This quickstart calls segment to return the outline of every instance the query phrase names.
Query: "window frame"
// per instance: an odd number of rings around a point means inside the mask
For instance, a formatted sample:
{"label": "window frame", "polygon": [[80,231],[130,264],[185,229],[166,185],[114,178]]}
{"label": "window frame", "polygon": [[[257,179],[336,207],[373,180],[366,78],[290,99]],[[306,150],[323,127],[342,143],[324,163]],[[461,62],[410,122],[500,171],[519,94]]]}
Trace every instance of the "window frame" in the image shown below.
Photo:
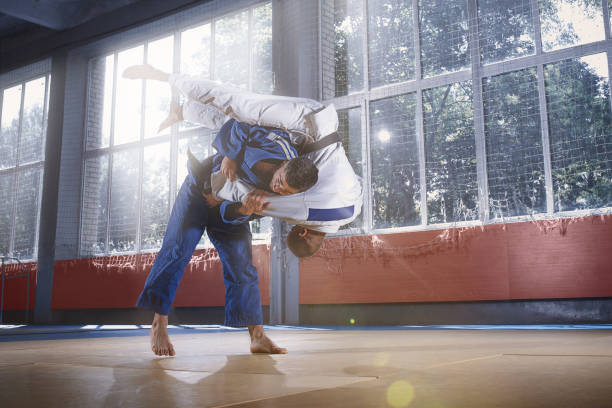
{"label": "window frame", "polygon": [[[214,80],[215,70],[215,26],[218,21],[248,11],[248,39],[249,57],[248,74],[248,90],[253,88],[254,57],[252,35],[254,9],[269,6],[274,14],[272,0],[267,0],[248,5],[217,15],[210,15],[200,20],[176,27],[170,31],[166,31],[125,43],[118,47],[89,56],[87,73],[85,118],[89,117],[89,100],[91,89],[91,63],[97,59],[113,56],[113,80],[110,113],[110,137],[108,146],[87,149],[87,119],[84,120],[81,168],[82,177],[80,186],[81,196],[77,248],[80,257],[95,257],[157,252],[161,248],[142,249],[142,188],[144,152],[147,147],[170,142],[168,207],[167,212],[168,218],[181,182],[177,180],[179,151],[179,142],[202,134],[204,127],[198,126],[182,130],[177,123],[172,125],[169,133],[147,137],[145,133],[146,89],[146,81],[142,80],[140,119],[140,134],[138,140],[118,145],[114,144],[116,100],[118,75],[117,66],[119,52],[143,46],[143,61],[147,61],[149,44],[168,37],[172,37],[173,49],[172,72],[179,72],[181,60],[181,35],[184,31],[210,24],[210,79]],[[138,197],[137,201],[138,213],[134,250],[126,251],[110,251],[113,154],[129,150],[138,151],[139,156],[138,171]],[[107,178],[107,193],[108,210],[106,216],[106,238],[104,252],[94,253],[82,247],[82,239],[84,232],[84,214],[85,198],[83,193],[86,187],[85,169],[88,159],[106,157],[108,161]],[[253,233],[253,239],[258,243],[270,242],[270,232],[266,233]],[[170,102],[179,103],[179,94],[172,90]],[[205,245],[198,245],[198,249],[212,246],[207,240]],[[272,30],[272,43],[274,40],[274,30]]]}
{"label": "window frame", "polygon": [[[362,41],[364,90],[341,96],[324,97],[325,92],[335,88],[335,83],[327,82],[326,70],[335,68],[333,63],[325,67],[324,49],[329,53],[330,49],[323,46],[324,35],[329,35],[330,28],[324,26],[325,20],[321,19],[319,32],[320,92],[321,98],[326,105],[333,103],[338,111],[359,107],[362,109],[361,121],[363,192],[363,207],[364,221],[361,227],[341,230],[334,236],[393,233],[465,227],[551,219],[606,214],[612,213],[612,207],[554,212],[550,141],[544,79],[544,65],[552,63],[596,54],[605,53],[608,61],[608,82],[612,84],[612,36],[609,6],[612,0],[602,0],[602,17],[604,21],[605,40],[572,46],[547,52],[543,50],[539,7],[538,0],[530,0],[535,47],[534,54],[486,64],[482,61],[479,39],[478,0],[465,0],[467,4],[469,31],[468,44],[470,56],[470,65],[467,69],[423,77],[421,62],[419,13],[418,0],[406,0],[412,2],[413,14],[415,69],[415,79],[377,87],[370,87],[369,26],[364,23]],[[546,213],[497,218],[490,218],[486,155],[483,95],[483,82],[485,78],[528,68],[537,68],[537,85],[545,177]],[[422,91],[467,80],[472,81],[473,97],[474,130],[477,166],[479,216],[478,220],[435,224],[428,224],[426,189]],[[372,170],[370,122],[369,111],[371,102],[412,92],[416,93],[417,106],[416,113],[416,130],[419,155],[421,198],[421,225],[384,228],[374,228],[372,210]],[[325,6],[333,13],[333,0],[319,0],[320,17]],[[361,0],[363,9],[362,22],[368,21],[368,0]],[[334,31],[332,22],[331,37],[333,42]],[[609,104],[612,110],[612,91]],[[331,48],[332,54],[335,46],[334,42]]]}
{"label": "window frame", "polygon": [[[36,206],[36,222],[34,230],[34,245],[32,249],[32,256],[21,260],[22,261],[31,262],[36,260],[38,255],[38,244],[40,228],[41,206],[45,158],[45,151],[47,139],[47,130],[49,99],[50,93],[51,71],[46,71],[27,76],[19,80],[0,84],[0,122],[2,119],[2,109],[5,90],[11,88],[21,85],[22,87],[21,92],[17,141],[17,145],[14,166],[8,167],[0,170],[0,175],[8,175],[13,177],[13,187],[10,193],[11,197],[11,208],[10,217],[11,223],[9,235],[9,244],[7,253],[3,255],[11,257],[15,256],[14,251],[17,208],[17,195],[19,175],[31,169],[37,169],[41,170],[41,175],[39,183],[39,191]],[[41,160],[33,161],[23,165],[20,163],[21,153],[21,144],[26,84],[44,78],[45,82],[45,88],[43,104]]]}

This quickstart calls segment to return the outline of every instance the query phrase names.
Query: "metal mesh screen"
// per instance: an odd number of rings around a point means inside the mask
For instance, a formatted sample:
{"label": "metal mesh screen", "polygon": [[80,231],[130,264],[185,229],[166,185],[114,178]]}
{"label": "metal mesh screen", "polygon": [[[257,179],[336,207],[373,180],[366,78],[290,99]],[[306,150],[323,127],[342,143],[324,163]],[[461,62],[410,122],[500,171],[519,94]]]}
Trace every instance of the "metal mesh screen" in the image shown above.
{"label": "metal mesh screen", "polygon": [[491,218],[500,218],[546,212],[545,178],[537,85],[537,75],[535,67],[483,79],[483,85],[487,160],[490,214]]}
{"label": "metal mesh screen", "polygon": [[[83,197],[82,205],[80,250],[82,255],[97,255],[154,250],[160,248],[169,216],[172,200],[186,176],[186,152],[188,147],[201,160],[214,153],[210,145],[215,132],[185,121],[158,132],[159,125],[168,114],[172,100],[180,102],[179,96],[173,94],[167,83],[122,78],[123,71],[129,66],[146,62],[166,72],[173,72],[175,68],[180,72],[216,79],[261,92],[273,92],[272,57],[272,4],[267,2],[210,18],[206,21],[120,49],[109,55],[93,58],[89,64]],[[253,231],[257,237],[270,233],[270,224],[266,220],[252,223]],[[208,245],[207,239],[203,238],[200,245]]]}
{"label": "metal mesh screen", "polygon": [[[347,109],[356,112],[362,107],[361,127],[350,126],[345,146],[365,140],[365,186],[370,198],[371,220],[363,220],[372,230],[476,221],[481,223],[555,217],[558,213],[583,215],[610,210],[610,104],[607,51],[611,40],[604,37],[609,30],[601,2],[577,2],[573,0],[462,0],[452,1],[370,0],[360,1],[322,1],[321,24],[323,94],[340,109],[341,131],[346,133]],[[334,64],[329,66],[329,41],[334,41]]]}
{"label": "metal mesh screen", "polygon": [[555,210],[562,211],[589,208],[607,207],[612,205],[612,118],[610,112],[609,82],[607,75],[607,62],[605,54],[597,54],[592,56],[545,65],[546,94],[551,138],[551,152]]}

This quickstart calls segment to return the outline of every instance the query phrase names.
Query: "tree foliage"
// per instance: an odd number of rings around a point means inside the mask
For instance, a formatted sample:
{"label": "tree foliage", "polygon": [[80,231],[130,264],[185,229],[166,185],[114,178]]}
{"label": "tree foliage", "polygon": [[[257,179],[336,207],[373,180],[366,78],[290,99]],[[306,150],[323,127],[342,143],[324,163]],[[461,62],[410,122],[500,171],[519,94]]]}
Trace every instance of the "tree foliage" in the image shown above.
{"label": "tree foliage", "polygon": [[[555,206],[557,211],[612,206],[612,136],[608,77],[585,59],[577,58],[545,65],[545,86]],[[489,202],[492,218],[546,212],[545,172],[536,67],[483,79],[483,98]],[[478,207],[472,83],[468,82],[422,90],[423,119],[426,165],[426,191],[429,223],[450,222],[477,218]],[[336,0],[335,21],[336,96],[340,96],[360,90],[367,71],[371,87],[412,80],[415,73],[413,2],[408,0],[368,0],[368,70],[363,67],[363,52],[360,48],[366,28],[357,8],[360,1]],[[377,228],[420,224],[420,194],[417,138],[415,117],[416,94],[407,94],[370,102],[370,127],[373,207],[373,225]],[[466,0],[419,2],[419,25],[422,75],[428,76],[470,68],[469,26]],[[535,53],[534,21],[530,2],[525,0],[479,0],[478,23],[481,63],[486,64]],[[564,46],[576,44],[575,28],[560,11],[563,3],[581,7],[587,17],[601,18],[601,0],[539,0],[540,17],[552,16],[558,37]],[[378,136],[381,131],[389,132],[390,140],[384,143]]]}

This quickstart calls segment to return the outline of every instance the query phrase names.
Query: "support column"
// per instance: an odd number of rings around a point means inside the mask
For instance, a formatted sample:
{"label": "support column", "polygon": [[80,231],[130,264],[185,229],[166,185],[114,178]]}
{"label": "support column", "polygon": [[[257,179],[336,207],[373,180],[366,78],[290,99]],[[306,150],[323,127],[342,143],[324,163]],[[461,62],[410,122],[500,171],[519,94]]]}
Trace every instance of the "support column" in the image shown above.
{"label": "support column", "polygon": [[291,227],[287,222],[275,219],[273,223],[273,230],[271,242],[270,283],[270,324],[286,324],[295,325],[299,324],[299,259],[293,255],[286,245],[286,236]]}
{"label": "support column", "polygon": [[36,290],[36,298],[34,314],[34,322],[38,324],[51,324],[51,305],[55,252],[55,244],[57,219],[60,164],[62,135],[63,131],[64,99],[66,77],[66,65],[67,55],[65,51],[58,51],[52,57],[51,81],[45,153],[45,158],[40,215],[40,222],[38,246],[38,268]]}
{"label": "support column", "polygon": [[[316,99],[320,97],[319,30],[320,13],[318,1],[285,0],[273,0],[273,67],[275,82],[275,94]],[[270,272],[270,324],[299,324],[299,261],[286,246],[286,236],[291,227],[288,223],[275,219],[272,225],[273,231],[272,236]]]}

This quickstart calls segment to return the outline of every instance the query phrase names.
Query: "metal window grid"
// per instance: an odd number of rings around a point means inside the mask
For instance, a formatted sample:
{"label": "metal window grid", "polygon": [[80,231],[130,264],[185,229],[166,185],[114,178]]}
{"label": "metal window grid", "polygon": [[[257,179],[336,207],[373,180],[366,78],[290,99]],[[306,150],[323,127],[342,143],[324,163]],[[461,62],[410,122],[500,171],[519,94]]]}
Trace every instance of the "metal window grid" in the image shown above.
{"label": "metal window grid", "polygon": [[[468,44],[470,51],[471,65],[469,69],[422,78],[418,0],[406,0],[412,1],[415,38],[414,45],[416,76],[413,80],[371,88],[368,80],[370,74],[368,39],[368,0],[363,0],[364,33],[363,37],[364,91],[326,99],[324,103],[333,103],[339,111],[362,106],[362,138],[367,142],[362,145],[366,151],[363,156],[364,192],[364,221],[363,230],[354,228],[340,231],[336,236],[364,233],[390,233],[425,230],[548,219],[612,213],[612,207],[584,210],[554,212],[552,173],[546,99],[543,70],[544,65],[564,60],[607,52],[608,72],[612,71],[612,32],[610,26],[609,0],[602,0],[605,40],[544,52],[542,48],[541,27],[538,0],[530,0],[534,30],[535,54],[484,65],[481,60],[481,47],[479,43],[478,0],[467,0],[469,36]],[[489,218],[489,204],[482,83],[486,77],[533,67],[537,68],[537,85],[542,137],[547,213],[494,219]],[[422,90],[447,85],[468,80],[472,80],[474,123],[480,215],[480,220],[428,225],[427,220],[425,165],[425,155],[423,149],[423,113]],[[372,200],[369,103],[376,100],[405,94],[415,92],[417,97],[416,127],[419,150],[422,225],[373,229],[372,214]],[[321,79],[326,78],[321,71]],[[610,96],[612,105],[612,92]]]}
{"label": "metal window grid", "polygon": [[[83,143],[82,174],[85,174],[85,164],[89,158],[108,156],[107,182],[107,201],[109,208],[106,215],[106,239],[104,253],[91,254],[87,251],[83,251],[81,244],[84,226],[83,211],[81,210],[78,247],[80,256],[88,256],[92,255],[101,256],[110,254],[110,247],[112,184],[112,176],[113,156],[117,153],[130,150],[138,151],[139,158],[138,169],[139,178],[137,199],[138,217],[134,251],[114,251],[113,254],[128,254],[154,252],[159,249],[141,250],[142,220],[142,186],[144,151],[146,147],[169,141],[170,146],[168,216],[178,189],[177,176],[179,141],[198,135],[202,131],[199,127],[180,130],[178,123],[171,126],[170,134],[145,138],[146,81],[142,80],[141,102],[140,135],[139,140],[118,145],[114,144],[115,113],[117,89],[118,68],[118,55],[121,51],[143,45],[144,49],[144,61],[147,61],[148,45],[153,41],[170,36],[173,36],[173,72],[180,72],[181,34],[185,30],[207,24],[211,25],[210,64],[210,78],[214,80],[215,64],[215,27],[217,21],[248,10],[249,32],[249,65],[248,70],[249,82],[248,86],[251,90],[253,86],[254,57],[252,36],[253,10],[271,4],[269,0],[220,15],[210,17],[201,21],[180,27],[170,32],[166,32],[106,53],[113,56],[114,63],[113,70],[112,101],[110,115],[110,139],[109,146],[87,150],[87,142]],[[178,103],[179,97],[178,92],[172,91],[171,102]],[[83,209],[85,204],[85,196],[81,193],[81,209]],[[81,190],[84,191],[86,180],[83,176]],[[87,93],[91,92],[91,82],[87,83]],[[261,234],[253,234],[254,239],[261,239]],[[90,58],[104,58],[103,54]]]}
{"label": "metal window grid", "polygon": [[[20,175],[31,169],[43,169],[45,160],[44,156],[46,141],[46,127],[48,112],[48,106],[50,79],[50,72],[42,75],[38,74],[15,83],[11,83],[4,85],[0,88],[0,122],[2,118],[2,109],[4,90],[10,88],[21,85],[21,88],[18,133],[16,153],[14,166],[0,170],[0,175],[8,175],[13,177],[12,191],[8,192],[11,196],[11,221],[8,252],[5,256],[9,257],[13,256],[16,224],[18,177]],[[41,78],[45,78],[45,88],[43,104],[42,134],[42,159],[21,165],[20,161],[22,126],[26,85],[27,82],[33,81]],[[42,176],[38,185],[39,190],[38,199],[36,205],[36,221],[34,233],[34,244],[31,257],[22,260],[24,261],[32,261],[37,258],[38,248],[38,242],[40,219],[40,203],[42,194]]]}

